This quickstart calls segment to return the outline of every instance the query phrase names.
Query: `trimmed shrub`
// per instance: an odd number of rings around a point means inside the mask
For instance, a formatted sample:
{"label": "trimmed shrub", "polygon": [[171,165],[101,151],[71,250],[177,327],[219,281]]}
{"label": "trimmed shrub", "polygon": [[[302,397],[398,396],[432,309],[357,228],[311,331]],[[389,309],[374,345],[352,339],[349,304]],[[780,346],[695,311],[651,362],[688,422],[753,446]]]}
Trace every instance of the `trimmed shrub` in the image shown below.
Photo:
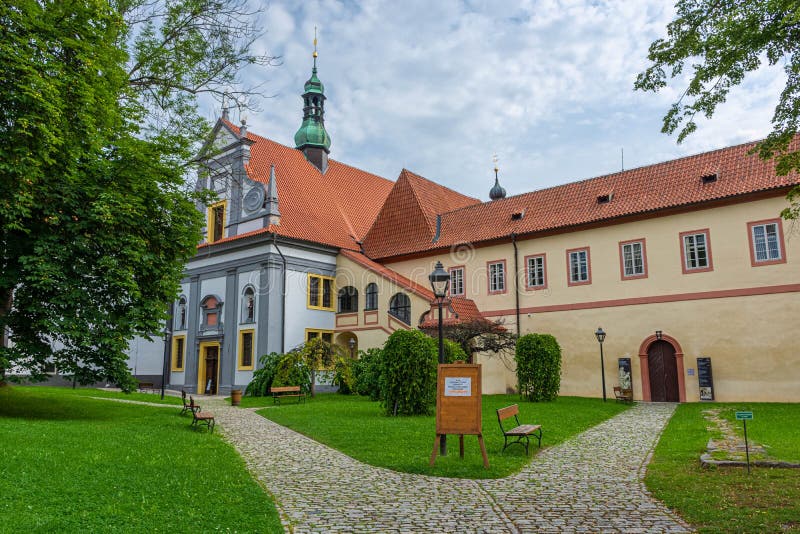
{"label": "trimmed shrub", "polygon": [[303,354],[299,351],[291,351],[280,358],[277,364],[273,384],[275,386],[300,386],[302,392],[308,394],[311,390],[312,373],[310,368],[306,362]]}
{"label": "trimmed shrub", "polygon": [[517,367],[517,375],[520,394],[526,399],[534,402],[556,400],[560,387],[561,361],[561,349],[556,339],[551,334],[528,334],[519,338],[516,346],[515,359]]}
{"label": "trimmed shrub", "polygon": [[334,364],[334,369],[333,384],[338,386],[338,393],[343,394],[351,394],[355,392],[355,380],[353,374],[353,367],[356,361],[348,357],[337,357]]}
{"label": "trimmed shrub", "polygon": [[364,351],[359,351],[359,359],[353,363],[353,372],[355,383],[355,391],[360,395],[369,396],[370,400],[376,401],[382,399],[382,392],[381,381],[383,361],[383,354],[381,349],[375,348],[371,348]]}
{"label": "trimmed shrub", "polygon": [[262,355],[259,359],[259,368],[253,374],[253,378],[246,388],[245,395],[250,396],[266,396],[272,384],[275,375],[277,364],[281,357],[280,354],[273,352],[273,353]]}
{"label": "trimmed shrub", "polygon": [[[466,362],[469,362],[469,357],[460,344],[449,339],[444,339],[443,344],[445,359],[445,363],[453,363],[459,360]],[[438,339],[436,340],[437,346],[437,359],[438,357]]]}
{"label": "trimmed shrub", "polygon": [[407,415],[428,414],[435,400],[437,373],[437,345],[434,340],[419,330],[398,330],[390,335],[383,348],[382,388],[384,395],[383,404],[387,415]]}

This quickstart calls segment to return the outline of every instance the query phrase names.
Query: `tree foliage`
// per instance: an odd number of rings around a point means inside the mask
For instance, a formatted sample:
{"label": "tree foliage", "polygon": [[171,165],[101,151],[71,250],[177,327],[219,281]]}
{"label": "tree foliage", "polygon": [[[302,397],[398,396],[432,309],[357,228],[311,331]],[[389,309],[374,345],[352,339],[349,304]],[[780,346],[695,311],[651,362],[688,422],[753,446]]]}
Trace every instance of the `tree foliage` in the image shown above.
{"label": "tree foliage", "polygon": [[355,384],[355,392],[360,395],[369,396],[370,400],[376,401],[382,399],[383,386],[382,385],[383,353],[382,349],[376,348],[370,348],[365,351],[359,351],[359,359],[354,362],[353,367],[353,372]]}
{"label": "tree foliage", "polygon": [[[678,142],[682,141],[697,128],[695,117],[699,114],[710,118],[719,104],[725,101],[731,89],[741,83],[749,73],[758,69],[765,60],[770,66],[782,62],[787,76],[787,82],[778,100],[772,120],[774,129],[758,147],[759,155],[765,159],[776,158],[776,172],[781,176],[800,169],[800,151],[792,144],[800,125],[800,2],[793,0],[751,0],[744,2],[729,0],[679,0],[676,5],[677,17],[667,27],[667,37],[655,41],[650,45],[648,57],[652,64],[636,78],[635,89],[655,92],[667,86],[669,80],[680,77],[691,67],[688,84],[677,101],[673,104],[664,118],[663,132],[672,133],[679,129]],[[800,214],[800,190],[796,187],[789,198],[793,205],[782,213],[786,218],[797,218]]]}
{"label": "tree foliage", "polygon": [[259,359],[258,369],[254,371],[252,380],[247,386],[245,390],[245,395],[252,396],[267,396],[274,380],[278,364],[281,359],[282,355],[278,353],[274,352],[273,353],[262,355]]}
{"label": "tree foliage", "polygon": [[561,361],[561,349],[555,338],[549,334],[528,334],[519,338],[516,349],[515,359],[517,364],[517,375],[520,394],[528,400],[535,402],[556,400],[560,387]]}
{"label": "tree foliage", "polygon": [[437,373],[437,346],[434,340],[418,330],[397,330],[390,335],[383,348],[383,363],[381,383],[383,388],[383,404],[387,415],[408,415],[427,414],[435,401]]}
{"label": "tree foliage", "polygon": [[[484,319],[477,319],[466,321],[443,324],[443,335],[447,340],[451,340],[459,345],[467,356],[466,361],[472,363],[476,354],[483,353],[489,353],[504,356],[513,354],[516,344],[516,335],[506,329],[501,321],[491,321]],[[438,325],[420,329],[433,338],[438,340]]]}
{"label": "tree foliage", "polygon": [[233,24],[235,17],[247,17],[244,0],[121,0],[110,3],[104,0],[14,0],[0,5],[0,331],[10,331],[10,342],[0,347],[0,379],[8,368],[30,373],[31,379],[43,378],[45,368],[52,364],[81,384],[108,379],[128,389],[133,386],[124,352],[133,336],[157,334],[166,318],[167,303],[174,300],[185,261],[194,253],[203,222],[194,202],[208,199],[189,193],[183,180],[197,144],[209,129],[197,111],[197,96],[206,90],[221,96],[223,86],[236,83],[235,74],[244,65],[266,61],[247,52],[256,35],[254,27]]}

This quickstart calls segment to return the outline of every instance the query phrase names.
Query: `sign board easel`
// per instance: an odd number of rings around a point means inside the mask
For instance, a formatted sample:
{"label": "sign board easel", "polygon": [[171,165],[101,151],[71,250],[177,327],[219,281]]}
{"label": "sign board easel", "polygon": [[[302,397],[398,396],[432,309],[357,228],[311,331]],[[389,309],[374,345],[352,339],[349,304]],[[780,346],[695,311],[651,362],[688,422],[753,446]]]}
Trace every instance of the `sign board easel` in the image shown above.
{"label": "sign board easel", "polygon": [[430,460],[430,467],[434,465],[435,460],[442,436],[448,435],[459,435],[460,457],[464,458],[464,447],[463,443],[464,435],[477,435],[483,459],[484,467],[488,469],[489,464],[482,433],[482,417],[481,364],[455,364],[439,364],[438,369],[436,412],[436,437]]}

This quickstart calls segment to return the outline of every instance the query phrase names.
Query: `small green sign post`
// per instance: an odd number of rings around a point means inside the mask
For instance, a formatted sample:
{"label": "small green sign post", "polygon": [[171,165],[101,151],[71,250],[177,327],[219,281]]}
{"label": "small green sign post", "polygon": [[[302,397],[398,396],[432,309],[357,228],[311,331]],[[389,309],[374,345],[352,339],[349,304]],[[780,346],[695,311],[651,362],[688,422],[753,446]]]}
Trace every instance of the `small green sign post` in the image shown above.
{"label": "small green sign post", "polygon": [[746,424],[747,420],[753,420],[753,411],[737,411],[735,414],[736,420],[741,420],[743,423],[745,443],[746,456],[747,464],[747,468],[748,474],[750,473],[749,452],[748,440],[747,435],[747,429]]}

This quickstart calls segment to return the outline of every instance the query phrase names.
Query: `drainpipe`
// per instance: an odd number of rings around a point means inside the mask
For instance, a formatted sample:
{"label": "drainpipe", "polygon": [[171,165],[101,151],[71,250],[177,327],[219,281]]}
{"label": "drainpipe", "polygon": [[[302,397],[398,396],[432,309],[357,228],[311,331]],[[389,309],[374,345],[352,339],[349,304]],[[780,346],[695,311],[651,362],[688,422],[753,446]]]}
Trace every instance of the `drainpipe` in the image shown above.
{"label": "drainpipe", "polygon": [[514,268],[515,276],[514,280],[515,290],[515,301],[516,323],[516,332],[518,337],[520,337],[520,301],[518,285],[519,285],[518,274],[518,250],[516,240],[516,233],[512,232],[511,237],[514,250]]}
{"label": "drainpipe", "polygon": [[282,263],[282,305],[281,328],[281,354],[285,354],[285,330],[286,308],[286,296],[287,274],[287,261],[277,244],[277,234],[273,232],[273,244],[281,257]]}

